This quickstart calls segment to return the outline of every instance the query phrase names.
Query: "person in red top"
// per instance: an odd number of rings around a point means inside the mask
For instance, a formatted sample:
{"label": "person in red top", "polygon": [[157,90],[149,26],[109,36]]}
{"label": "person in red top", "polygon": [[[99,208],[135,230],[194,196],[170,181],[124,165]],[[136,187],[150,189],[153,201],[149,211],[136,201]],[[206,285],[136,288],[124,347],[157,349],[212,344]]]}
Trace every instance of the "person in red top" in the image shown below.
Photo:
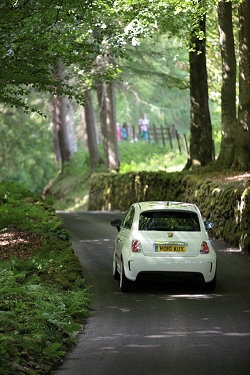
{"label": "person in red top", "polygon": [[116,122],[116,129],[118,143],[121,139],[121,129],[119,123],[120,122]]}

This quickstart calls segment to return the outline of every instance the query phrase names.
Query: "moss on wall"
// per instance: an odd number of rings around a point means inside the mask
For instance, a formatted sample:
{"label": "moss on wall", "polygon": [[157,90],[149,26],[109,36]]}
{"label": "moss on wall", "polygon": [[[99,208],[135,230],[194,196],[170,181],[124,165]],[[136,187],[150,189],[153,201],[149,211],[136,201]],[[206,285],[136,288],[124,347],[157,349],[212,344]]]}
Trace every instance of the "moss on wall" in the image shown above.
{"label": "moss on wall", "polygon": [[94,211],[98,210],[107,211],[119,210],[120,211],[126,211],[133,202],[140,201],[165,200],[179,201],[183,201],[197,204],[200,209],[205,220],[210,220],[214,222],[215,226],[212,235],[216,238],[224,240],[232,246],[239,247],[242,252],[250,252],[250,180],[238,181],[230,183],[223,181],[218,182],[216,179],[209,178],[209,176],[188,174],[183,172],[176,173],[156,172],[132,172],[125,174],[97,174],[92,176],[90,182],[89,203],[88,210]]}

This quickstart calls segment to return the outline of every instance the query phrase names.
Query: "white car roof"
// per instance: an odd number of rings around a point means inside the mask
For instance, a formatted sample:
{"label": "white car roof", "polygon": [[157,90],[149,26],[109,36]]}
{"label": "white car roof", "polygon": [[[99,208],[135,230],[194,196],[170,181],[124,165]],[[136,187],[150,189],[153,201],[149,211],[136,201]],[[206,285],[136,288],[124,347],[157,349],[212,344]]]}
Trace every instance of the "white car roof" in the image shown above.
{"label": "white car roof", "polygon": [[196,212],[199,211],[197,206],[194,204],[184,202],[166,201],[148,201],[144,202],[138,202],[137,204],[139,205],[140,211],[159,209],[172,209],[192,211]]}

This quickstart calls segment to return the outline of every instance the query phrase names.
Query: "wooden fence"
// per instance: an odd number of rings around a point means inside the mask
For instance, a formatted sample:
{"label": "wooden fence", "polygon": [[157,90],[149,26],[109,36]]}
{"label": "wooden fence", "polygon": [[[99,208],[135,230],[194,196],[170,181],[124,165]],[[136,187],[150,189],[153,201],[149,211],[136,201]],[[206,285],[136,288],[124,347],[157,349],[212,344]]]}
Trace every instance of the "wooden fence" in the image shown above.
{"label": "wooden fence", "polygon": [[[182,153],[182,145],[187,155],[189,155],[189,149],[186,135],[184,134],[181,136],[173,124],[171,127],[164,126],[166,127],[160,126],[156,127],[154,123],[149,129],[148,134],[149,132],[149,141],[160,142],[162,142],[164,146],[169,142],[170,148],[173,149],[173,145],[174,141],[176,141],[178,146],[179,152],[181,155]],[[135,139],[139,138],[140,136],[140,130],[138,126],[138,131],[136,131],[136,127],[132,126],[132,133],[134,134],[130,135]],[[139,133],[139,137],[138,136]]]}

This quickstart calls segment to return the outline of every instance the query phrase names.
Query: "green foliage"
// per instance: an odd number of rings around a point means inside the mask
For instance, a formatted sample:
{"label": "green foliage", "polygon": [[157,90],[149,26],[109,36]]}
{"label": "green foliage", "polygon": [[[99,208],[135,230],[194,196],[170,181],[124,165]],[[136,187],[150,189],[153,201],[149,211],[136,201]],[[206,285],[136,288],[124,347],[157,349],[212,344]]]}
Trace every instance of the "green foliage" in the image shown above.
{"label": "green foliage", "polygon": [[16,183],[9,181],[5,181],[1,183],[0,184],[0,200],[1,204],[6,203],[9,201],[7,200],[14,201],[21,201],[21,200],[34,197],[34,194],[28,190],[26,186],[23,184],[17,185]]}
{"label": "green foliage", "polygon": [[56,178],[51,181],[45,188],[43,194],[46,202],[52,201],[51,202],[54,208],[58,210],[68,210],[85,211],[87,208],[88,199],[90,170],[89,163],[89,156],[88,152],[83,150],[75,153],[74,157],[69,161],[68,165],[65,166],[62,172],[58,174]]}
{"label": "green foliage", "polygon": [[40,195],[44,187],[54,176],[56,172],[54,160],[54,152],[53,139],[51,125],[51,118],[49,102],[49,97],[40,95],[40,99],[34,94],[28,97],[28,104],[47,113],[47,118],[36,113],[25,114],[22,109],[9,108],[5,108],[0,115],[0,161],[1,163],[0,180],[11,180],[20,183],[25,182],[29,189]]}
{"label": "green foliage", "polygon": [[175,149],[171,150],[169,146],[164,146],[159,143],[147,143],[143,141],[139,141],[134,143],[126,142],[120,142],[119,145],[121,161],[120,170],[121,173],[124,173],[132,171],[165,171],[169,172],[176,171],[181,171],[184,167],[187,159],[187,155],[185,153],[183,149],[183,155],[180,155],[177,144],[175,145]]}
{"label": "green foliage", "polygon": [[0,372],[9,375],[25,372],[31,375],[36,373],[47,374],[54,362],[64,355],[68,347],[74,344],[76,335],[81,328],[83,318],[87,316],[90,300],[89,290],[85,285],[82,275],[82,270],[79,260],[73,253],[73,249],[68,241],[69,235],[63,226],[61,218],[48,206],[23,186],[8,182],[1,182],[0,187],[0,202],[1,226],[16,228],[42,233],[44,237],[43,247],[30,259],[24,261],[12,256],[10,260],[0,260]]}
{"label": "green foliage", "polygon": [[170,38],[165,35],[156,39],[148,38],[140,42],[140,45],[127,47],[128,58],[118,60],[122,70],[122,81],[116,82],[117,90],[117,119],[121,124],[125,121],[130,124],[137,126],[141,113],[146,112],[151,124],[169,126],[175,124],[181,133],[188,132],[190,120],[189,107],[188,57],[187,50],[180,49],[181,43],[176,39]]}
{"label": "green foliage", "polygon": [[[81,4],[78,0],[42,0],[36,1],[30,0],[28,1],[2,1],[0,5],[0,17],[2,21],[0,25],[0,34],[2,42],[0,46],[0,61],[1,65],[0,76],[0,102],[7,105],[17,107],[22,106],[26,112],[31,108],[26,101],[27,94],[35,89],[41,92],[47,92],[61,94],[76,98],[81,104],[85,100],[83,91],[79,79],[91,80],[94,72],[92,68],[95,57],[99,54],[104,54],[113,50],[116,55],[124,50],[124,34],[121,26],[117,19],[116,6],[110,1],[92,1],[88,0]],[[67,81],[59,80],[53,75],[53,65],[60,61],[69,68],[74,65],[75,69],[68,69]],[[109,70],[112,74],[113,68],[110,64]],[[69,84],[71,78],[75,80],[73,84]],[[78,63],[81,67],[79,75]]]}
{"label": "green foliage", "polygon": [[41,198],[35,196],[23,185],[17,185],[13,182],[7,181],[3,181],[0,185],[0,228],[9,228],[20,229],[30,231],[37,233],[43,233],[50,236],[68,239],[68,234],[67,236],[60,217],[54,214],[51,210],[49,206],[45,205]]}
{"label": "green foliage", "polygon": [[64,173],[68,175],[73,175],[75,174],[84,176],[89,172],[90,168],[89,154],[88,151],[84,150],[79,150],[81,151],[76,152],[73,158],[71,158],[68,164],[64,166],[63,174]]}
{"label": "green foliage", "polygon": [[[5,261],[0,262],[0,282],[1,292],[0,299],[1,309],[0,313],[1,319],[1,341],[0,372],[4,370],[6,375],[10,373],[13,363],[19,363],[27,366],[27,362],[31,362],[31,358],[35,358],[39,368],[44,363],[53,362],[63,355],[67,346],[74,344],[76,334],[81,328],[82,319],[88,314],[89,296],[86,288],[83,289],[76,285],[72,284],[73,290],[62,290],[59,283],[55,281],[53,286],[42,284],[38,277],[31,282],[28,276],[31,272],[38,274],[41,270],[35,267],[36,263],[36,258],[34,258],[33,267],[25,269],[25,264],[22,264],[23,272],[22,276],[10,262]],[[51,266],[48,261],[47,267],[51,270]],[[47,269],[44,267],[43,272]]]}

